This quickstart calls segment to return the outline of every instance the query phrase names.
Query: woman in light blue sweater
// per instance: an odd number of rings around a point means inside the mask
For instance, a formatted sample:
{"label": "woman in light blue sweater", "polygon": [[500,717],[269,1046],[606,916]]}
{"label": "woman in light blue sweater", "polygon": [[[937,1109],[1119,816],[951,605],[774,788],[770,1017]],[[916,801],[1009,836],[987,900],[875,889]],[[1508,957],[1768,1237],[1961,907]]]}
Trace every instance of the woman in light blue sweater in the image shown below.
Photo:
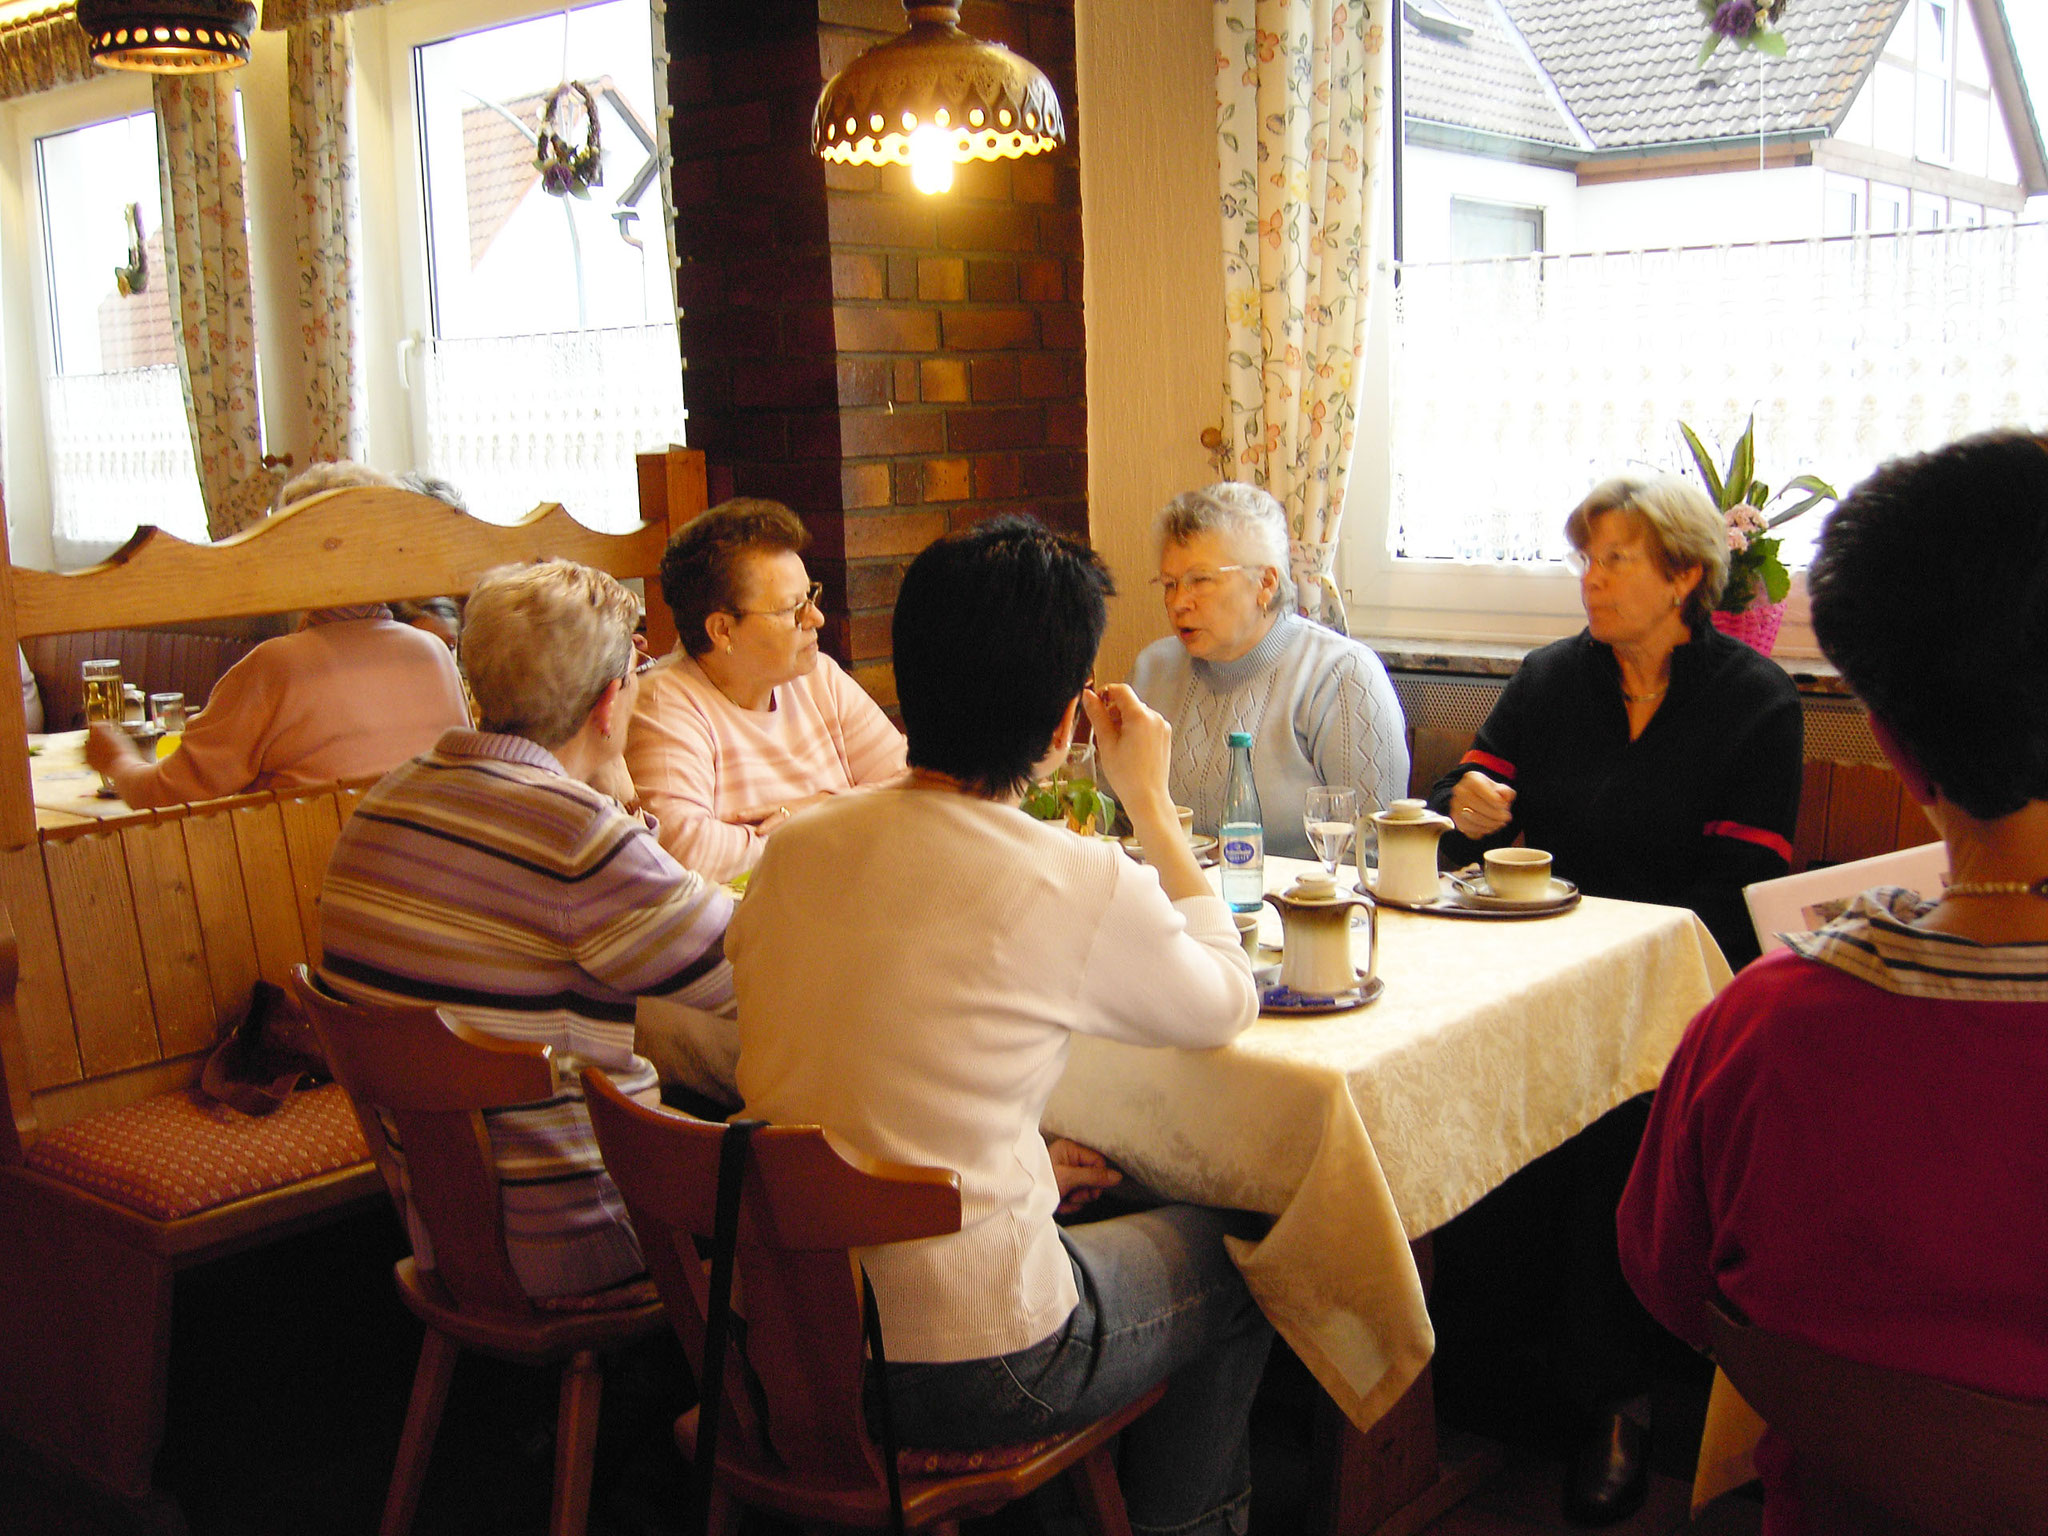
{"label": "woman in light blue sweater", "polygon": [[1267,852],[1310,859],[1302,816],[1306,789],[1318,785],[1355,787],[1382,807],[1408,793],[1409,761],[1402,710],[1382,663],[1369,648],[1296,613],[1285,513],[1270,493],[1249,484],[1225,482],[1174,498],[1155,519],[1160,588],[1174,633],[1139,654],[1130,681],[1135,692],[1174,726],[1170,788],[1177,802],[1194,808],[1196,830],[1213,834],[1220,822],[1228,772],[1228,734],[1240,730],[1251,733],[1253,770],[1264,819]]}

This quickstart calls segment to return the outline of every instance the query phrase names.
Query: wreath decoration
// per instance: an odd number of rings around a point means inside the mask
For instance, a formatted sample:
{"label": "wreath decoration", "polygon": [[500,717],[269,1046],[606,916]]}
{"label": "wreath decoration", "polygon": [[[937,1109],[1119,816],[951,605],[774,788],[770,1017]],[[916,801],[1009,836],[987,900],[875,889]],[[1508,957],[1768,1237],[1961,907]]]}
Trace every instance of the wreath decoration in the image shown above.
{"label": "wreath decoration", "polygon": [[[557,86],[549,96],[539,119],[534,165],[540,172],[543,190],[555,197],[573,196],[588,199],[590,188],[602,185],[599,121],[595,100],[589,88],[580,81],[567,81]],[[580,100],[584,121],[584,141],[580,147],[574,146],[565,130],[567,115],[563,105],[572,91]]]}

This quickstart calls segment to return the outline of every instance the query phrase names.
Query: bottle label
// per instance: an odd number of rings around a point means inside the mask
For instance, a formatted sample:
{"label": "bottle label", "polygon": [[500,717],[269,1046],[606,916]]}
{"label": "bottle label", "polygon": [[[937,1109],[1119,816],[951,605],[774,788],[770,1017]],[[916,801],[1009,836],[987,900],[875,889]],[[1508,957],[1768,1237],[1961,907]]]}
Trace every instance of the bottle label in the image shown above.
{"label": "bottle label", "polygon": [[1227,829],[1224,833],[1221,851],[1221,857],[1224,864],[1231,868],[1247,868],[1261,861],[1262,855],[1262,836],[1256,831],[1248,833],[1238,829]]}

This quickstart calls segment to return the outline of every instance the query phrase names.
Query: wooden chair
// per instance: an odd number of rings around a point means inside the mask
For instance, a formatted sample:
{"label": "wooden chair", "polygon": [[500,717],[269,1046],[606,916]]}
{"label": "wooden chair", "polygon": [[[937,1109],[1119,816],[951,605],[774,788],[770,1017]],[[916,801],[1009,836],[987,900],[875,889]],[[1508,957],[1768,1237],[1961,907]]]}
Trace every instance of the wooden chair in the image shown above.
{"label": "wooden chair", "polygon": [[1885,1536],[1938,1532],[1943,1536],[1991,1536],[2048,1531],[2048,1402],[2027,1402],[1979,1393],[1928,1377],[1851,1361],[1802,1341],[1756,1327],[1717,1302],[1708,1308],[1716,1361],[1740,1394],[1797,1452],[1802,1500],[1839,1512],[1845,1527]]}
{"label": "wooden chair", "polygon": [[458,1352],[465,1347],[526,1364],[562,1366],[550,1533],[577,1536],[585,1530],[602,1382],[600,1351],[654,1333],[662,1326],[663,1307],[643,1280],[574,1301],[574,1310],[529,1300],[514,1275],[507,1252],[499,1187],[482,1110],[544,1101],[557,1091],[551,1048],[537,1043],[503,1041],[445,1018],[432,1007],[376,1007],[340,1003],[319,989],[302,965],[293,975],[293,991],[315,1022],[335,1077],[346,1088],[389,1183],[397,1179],[387,1124],[405,1155],[405,1184],[412,1210],[431,1240],[434,1268],[403,1258],[394,1269],[399,1295],[427,1328],[381,1528],[382,1536],[404,1536],[412,1524]]}
{"label": "wooden chair", "polygon": [[[718,1441],[713,1529],[730,1533],[737,1525],[738,1506],[755,1505],[796,1521],[873,1529],[889,1526],[890,1505],[882,1453],[869,1434],[863,1408],[864,1350],[858,1273],[847,1250],[956,1232],[960,1223],[959,1179],[951,1171],[878,1163],[833,1145],[818,1127],[764,1127],[751,1137],[739,1226],[733,1309],[745,1318],[743,1358],[728,1360],[722,1409],[727,1431]],[[635,1104],[598,1073],[584,1071],[585,1095],[608,1169],[624,1198],[677,1333],[702,1381],[708,1278],[696,1244],[712,1237],[722,1126]],[[1107,1441],[1158,1401],[1157,1389],[1080,1431],[1025,1445],[968,1453],[903,1449],[898,1455],[905,1527],[954,1533],[960,1520],[987,1514],[1066,1472],[1097,1536],[1128,1536],[1129,1528]],[[686,1456],[696,1448],[696,1410],[677,1424]]]}

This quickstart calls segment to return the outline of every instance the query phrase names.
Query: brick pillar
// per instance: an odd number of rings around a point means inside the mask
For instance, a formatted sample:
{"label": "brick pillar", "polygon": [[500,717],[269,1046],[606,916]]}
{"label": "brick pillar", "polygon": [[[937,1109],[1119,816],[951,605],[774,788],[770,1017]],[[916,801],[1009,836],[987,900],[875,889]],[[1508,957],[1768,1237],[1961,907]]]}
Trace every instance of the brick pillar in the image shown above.
{"label": "brick pillar", "polygon": [[1071,142],[1052,157],[959,167],[953,191],[933,198],[914,191],[903,168],[826,167],[808,154],[810,112],[825,78],[905,23],[898,0],[752,0],[737,6],[671,5],[668,11],[681,340],[691,445],[707,452],[713,501],[738,493],[776,497],[802,514],[815,540],[807,562],[827,587],[825,647],[885,703],[894,703],[888,624],[907,560],[938,535],[999,511],[1027,511],[1061,530],[1086,537],[1086,417],[1072,0],[966,0],[962,27],[1032,58],[1056,83]]}

